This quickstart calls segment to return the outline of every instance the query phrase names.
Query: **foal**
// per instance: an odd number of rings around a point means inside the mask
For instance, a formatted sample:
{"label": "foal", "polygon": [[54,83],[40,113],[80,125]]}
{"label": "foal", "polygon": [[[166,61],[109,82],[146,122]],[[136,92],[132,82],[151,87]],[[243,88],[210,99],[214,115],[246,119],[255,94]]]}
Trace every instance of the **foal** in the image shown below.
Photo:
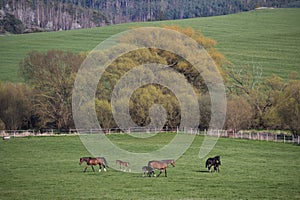
{"label": "foal", "polygon": [[[126,171],[127,168],[130,173],[131,170],[129,166],[129,162],[125,162],[121,160],[116,160],[116,164],[120,166],[120,171],[125,171],[124,172]],[[122,169],[123,167],[123,170]]]}
{"label": "foal", "polygon": [[142,169],[142,174],[143,178],[147,173],[149,177],[150,176],[152,175],[150,174],[154,174],[155,177],[154,169],[150,168],[147,166],[143,166]]}

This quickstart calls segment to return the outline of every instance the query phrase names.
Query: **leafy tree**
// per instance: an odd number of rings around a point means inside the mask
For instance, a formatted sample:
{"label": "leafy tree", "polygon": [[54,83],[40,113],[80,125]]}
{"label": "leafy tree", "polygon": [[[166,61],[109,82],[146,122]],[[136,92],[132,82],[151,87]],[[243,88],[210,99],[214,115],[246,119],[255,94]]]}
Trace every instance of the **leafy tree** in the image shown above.
{"label": "leafy tree", "polygon": [[102,128],[107,129],[113,128],[117,126],[116,125],[112,114],[112,109],[110,103],[106,100],[100,100],[96,98],[95,101],[95,105],[98,119]]}
{"label": "leafy tree", "polygon": [[[115,86],[122,76],[139,65],[150,63],[157,63],[167,65],[175,71],[182,75],[194,89],[199,99],[200,97],[208,92],[206,84],[201,74],[188,62],[181,57],[165,50],[148,48],[150,49],[141,49],[127,53],[121,56],[112,63],[103,74],[99,82],[98,89],[96,92],[96,97],[100,100],[111,102],[112,91],[118,93],[122,93],[126,92],[126,86],[125,84],[120,92]],[[154,84],[146,85],[142,85],[143,80],[139,80],[140,76],[133,76],[126,81],[128,87],[133,84],[141,82],[141,87],[132,94],[130,101],[130,113],[133,121],[140,126],[147,126],[150,122],[150,108],[154,105],[159,104],[163,106],[167,114],[165,126],[172,128],[175,128],[180,125],[181,110],[178,101],[173,93],[163,86]],[[164,28],[175,30],[180,32],[192,38],[205,48],[215,61],[222,75],[224,74],[222,68],[227,62],[224,56],[215,49],[216,43],[214,40],[204,37],[200,31],[196,31],[190,27],[186,28],[182,28],[177,26],[169,26]],[[136,43],[141,42],[148,42],[155,41],[152,37],[156,37],[155,33],[147,34],[148,40],[146,41],[144,39],[143,33],[136,32],[133,37],[126,35],[120,39],[124,42]],[[162,70],[157,74],[153,74],[150,69],[150,72],[142,72],[148,74],[147,78],[151,79],[156,76],[163,77],[168,80],[172,77],[172,73],[168,70]],[[206,114],[210,115],[210,100],[201,101]],[[208,127],[210,116],[206,116],[202,116],[203,123],[201,123],[202,128]],[[115,107],[121,109],[123,105],[127,103],[124,99],[119,98]],[[101,110],[96,108],[98,113],[98,120],[103,119],[103,113],[99,113]],[[180,45],[185,45],[184,42],[182,44],[174,43],[168,45],[173,45],[180,49]],[[186,100],[189,101],[191,97],[187,93]],[[101,60],[106,60],[99,55],[98,54],[97,59],[101,58]],[[105,109],[102,104],[102,109],[109,111],[110,108]],[[118,110],[117,113],[122,113],[122,110]],[[207,70],[206,74],[209,75],[209,70]],[[184,94],[185,90],[180,92]],[[180,85],[178,85],[180,91]],[[123,47],[115,47],[119,48]]]}
{"label": "leafy tree", "polygon": [[32,92],[30,88],[23,84],[18,84],[10,83],[0,84],[0,103],[1,107],[0,112],[0,119],[2,128],[6,127],[4,128],[11,130],[15,130],[23,128],[30,128],[30,119],[32,112],[32,106],[31,102]]}
{"label": "leafy tree", "polygon": [[200,96],[199,99],[200,117],[200,128],[204,130],[205,129],[207,130],[209,128],[209,124],[211,119],[211,99],[209,95],[207,94]]}
{"label": "leafy tree", "polygon": [[228,92],[235,95],[244,97],[250,104],[254,112],[254,118],[253,127],[258,128],[264,128],[263,119],[264,114],[268,110],[271,105],[270,98],[267,87],[265,87],[264,82],[262,78],[262,66],[253,66],[247,65],[245,66],[241,66],[237,68],[236,66],[230,66],[227,70],[227,74],[228,78],[227,85]]}
{"label": "leafy tree", "polygon": [[279,97],[278,102],[278,111],[282,121],[284,125],[296,135],[300,135],[300,85],[300,81],[298,80],[291,80],[286,87],[283,92]]}
{"label": "leafy tree", "polygon": [[228,129],[236,130],[247,129],[251,126],[251,123],[253,119],[253,110],[251,106],[245,98],[241,96],[237,96],[233,95],[227,99],[227,108],[226,119],[226,123],[225,127]]}
{"label": "leafy tree", "polygon": [[281,119],[281,117],[279,113],[279,105],[281,104],[279,99],[281,98],[282,94],[286,87],[286,83],[283,80],[283,79],[275,75],[271,75],[273,76],[267,78],[264,82],[264,84],[266,88],[265,90],[268,97],[268,102],[270,106],[267,107],[262,117],[262,121],[265,127],[273,129],[284,129],[283,123]]}
{"label": "leafy tree", "polygon": [[0,130],[5,130],[5,124],[0,118]]}
{"label": "leafy tree", "polygon": [[[227,72],[229,78],[227,84],[229,93],[242,97],[252,106],[254,117],[254,123],[252,123],[252,128],[281,129],[289,129],[295,134],[299,134],[299,122],[300,118],[299,111],[300,106],[299,97],[299,92],[300,82],[297,73],[292,73],[290,78],[291,80],[287,82],[277,76],[273,75],[265,79],[261,78],[262,70],[260,67],[245,66],[240,68],[231,68]],[[240,113],[244,110],[245,106],[240,106]],[[229,116],[230,114],[230,107],[235,106],[231,105],[229,100]],[[238,105],[237,101],[236,105]]]}
{"label": "leafy tree", "polygon": [[3,19],[0,18],[0,33],[3,32],[8,32],[12,33],[17,34],[23,33],[24,29],[25,29],[24,26],[20,20],[16,18],[15,17],[14,15],[7,13]]}

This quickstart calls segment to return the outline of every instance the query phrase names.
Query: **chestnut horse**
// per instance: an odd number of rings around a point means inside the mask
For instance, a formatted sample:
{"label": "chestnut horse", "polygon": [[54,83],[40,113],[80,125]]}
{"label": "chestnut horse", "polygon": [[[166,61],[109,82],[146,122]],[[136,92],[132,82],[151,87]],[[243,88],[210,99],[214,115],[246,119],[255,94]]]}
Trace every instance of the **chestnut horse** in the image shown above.
{"label": "chestnut horse", "polygon": [[106,172],[106,168],[107,164],[106,159],[103,157],[95,157],[97,158],[91,157],[84,157],[80,158],[80,163],[79,161],[80,166],[83,162],[87,162],[85,163],[87,164],[84,170],[84,172],[86,172],[88,167],[88,166],[92,166],[91,167],[93,171],[94,173],[95,171],[93,166],[95,165],[99,165],[99,172],[101,172],[101,167],[103,166],[105,172]]}
{"label": "chestnut horse", "polygon": [[151,173],[154,174],[154,169],[157,169],[161,171],[160,172],[157,176],[158,178],[164,169],[165,173],[165,177],[167,177],[167,168],[170,163],[173,167],[175,167],[175,163],[173,159],[171,160],[160,160],[162,161],[153,160],[148,162],[148,169],[153,169],[150,173],[149,171],[149,178],[151,175]]}
{"label": "chestnut horse", "polygon": [[129,167],[129,162],[125,162],[121,160],[116,160],[116,164],[120,166],[120,170],[122,171],[122,167],[124,172],[126,171],[127,168],[129,172],[131,171]]}

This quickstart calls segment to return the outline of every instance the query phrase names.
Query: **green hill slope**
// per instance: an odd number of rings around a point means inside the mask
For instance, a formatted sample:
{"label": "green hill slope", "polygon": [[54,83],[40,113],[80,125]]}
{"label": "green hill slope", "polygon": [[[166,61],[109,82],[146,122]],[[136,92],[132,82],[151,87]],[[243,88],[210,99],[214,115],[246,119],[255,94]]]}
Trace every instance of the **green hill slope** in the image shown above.
{"label": "green hill slope", "polygon": [[7,81],[18,82],[23,80],[18,75],[18,66],[20,61],[25,57],[28,52],[33,50],[44,51],[51,49],[58,49],[77,52],[92,50],[95,46],[105,39],[112,35],[130,28],[140,26],[159,26],[172,24],[182,26],[190,26],[196,29],[201,29],[205,36],[215,39],[218,43],[217,48],[232,62],[237,65],[242,65],[246,64],[255,65],[261,65],[263,68],[264,76],[274,73],[286,79],[290,71],[299,71],[300,56],[300,9],[268,9],[266,10],[259,10],[237,14],[214,17],[200,18],[182,20],[139,23],[132,23],[89,29],[85,29],[68,31],[2,36],[0,38],[0,81]]}

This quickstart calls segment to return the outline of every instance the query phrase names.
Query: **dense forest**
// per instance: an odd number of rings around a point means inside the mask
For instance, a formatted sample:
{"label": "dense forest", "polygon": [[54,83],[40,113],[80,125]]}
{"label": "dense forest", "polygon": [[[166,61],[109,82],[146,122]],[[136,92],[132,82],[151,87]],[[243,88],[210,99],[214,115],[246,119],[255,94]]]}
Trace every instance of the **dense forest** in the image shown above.
{"label": "dense forest", "polygon": [[221,15],[252,10],[259,7],[300,7],[300,0],[117,0],[113,1],[103,0],[57,0],[53,1],[47,0],[0,0],[0,33],[10,32],[11,33],[18,33],[42,31],[48,31],[65,30],[81,28],[87,28],[129,22],[145,21],[168,20]]}

